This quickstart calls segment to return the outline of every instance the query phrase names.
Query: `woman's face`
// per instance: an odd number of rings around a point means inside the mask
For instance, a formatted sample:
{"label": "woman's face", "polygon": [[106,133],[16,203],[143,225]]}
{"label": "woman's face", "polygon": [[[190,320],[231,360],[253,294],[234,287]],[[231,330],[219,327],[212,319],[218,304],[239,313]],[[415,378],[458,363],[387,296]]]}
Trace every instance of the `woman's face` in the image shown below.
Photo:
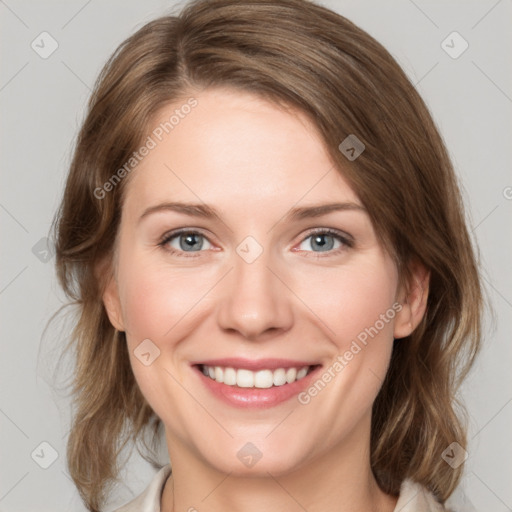
{"label": "woman's face", "polygon": [[169,120],[176,110],[189,111],[160,138],[138,165],[127,186],[118,240],[115,275],[103,297],[113,325],[126,332],[132,369],[142,393],[164,424],[171,459],[184,457],[224,472],[279,475],[320,458],[368,448],[372,405],[388,368],[394,338],[408,335],[412,326],[408,308],[402,306],[395,264],[379,243],[368,215],[354,192],[334,167],[319,135],[303,115],[288,113],[250,94],[226,89],[210,89],[197,94],[195,108],[180,110],[182,103],[170,105],[160,112],[154,127]]}

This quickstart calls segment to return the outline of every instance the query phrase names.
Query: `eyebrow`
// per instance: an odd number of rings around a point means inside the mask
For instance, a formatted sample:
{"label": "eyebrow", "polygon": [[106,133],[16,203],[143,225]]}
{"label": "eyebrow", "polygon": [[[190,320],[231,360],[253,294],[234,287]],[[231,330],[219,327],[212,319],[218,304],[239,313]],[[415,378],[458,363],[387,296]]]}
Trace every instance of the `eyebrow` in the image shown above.
{"label": "eyebrow", "polygon": [[[336,211],[357,211],[366,212],[366,210],[362,205],[351,202],[344,202],[340,203],[332,203],[292,208],[281,220],[289,221],[320,217]],[[216,209],[206,204],[194,203],[170,202],[166,202],[147,208],[139,218],[139,222],[144,218],[154,213],[168,211],[173,211],[187,215],[196,217],[200,217],[209,219],[214,218],[221,218]]]}

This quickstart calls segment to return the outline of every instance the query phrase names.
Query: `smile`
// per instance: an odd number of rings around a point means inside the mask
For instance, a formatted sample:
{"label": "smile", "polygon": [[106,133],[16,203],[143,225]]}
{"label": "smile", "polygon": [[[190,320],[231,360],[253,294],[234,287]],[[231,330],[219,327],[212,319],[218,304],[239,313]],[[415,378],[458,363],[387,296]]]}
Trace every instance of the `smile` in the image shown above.
{"label": "smile", "polygon": [[194,362],[192,365],[202,384],[212,395],[226,404],[239,408],[270,408],[295,397],[306,388],[322,366],[321,364],[309,364],[305,361],[297,361],[278,359],[253,360],[238,358],[227,358],[198,362]]}
{"label": "smile", "polygon": [[217,382],[230,386],[237,386],[243,388],[258,388],[263,389],[292,383],[302,379],[312,370],[313,366],[309,366],[284,368],[279,368],[274,370],[268,369],[262,369],[257,371],[253,371],[246,369],[237,369],[230,367],[200,365],[200,368],[204,375]]}

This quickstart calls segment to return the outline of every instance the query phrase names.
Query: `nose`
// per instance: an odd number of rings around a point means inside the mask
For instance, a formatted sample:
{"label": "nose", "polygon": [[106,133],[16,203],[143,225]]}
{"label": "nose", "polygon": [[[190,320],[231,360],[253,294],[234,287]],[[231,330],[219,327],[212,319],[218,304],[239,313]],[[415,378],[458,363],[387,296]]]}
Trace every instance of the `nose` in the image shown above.
{"label": "nose", "polygon": [[293,314],[291,298],[292,292],[282,283],[287,281],[276,268],[270,268],[268,259],[265,252],[255,261],[249,263],[237,255],[234,255],[234,267],[225,279],[224,288],[218,310],[217,320],[220,327],[224,330],[230,332],[236,332],[248,340],[253,341],[262,341],[276,336],[285,332],[291,328],[293,321]]}

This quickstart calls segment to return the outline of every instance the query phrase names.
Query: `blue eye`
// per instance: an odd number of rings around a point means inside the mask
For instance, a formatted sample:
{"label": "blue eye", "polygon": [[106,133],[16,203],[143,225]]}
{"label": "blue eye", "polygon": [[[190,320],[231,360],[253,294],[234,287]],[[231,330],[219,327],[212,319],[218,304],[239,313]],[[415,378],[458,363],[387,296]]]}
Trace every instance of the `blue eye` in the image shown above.
{"label": "blue eye", "polygon": [[203,249],[211,249],[211,244],[203,234],[193,231],[184,231],[172,234],[172,233],[165,237],[160,243],[161,246],[168,246],[172,252],[199,252]]}
{"label": "blue eye", "polygon": [[[317,230],[304,239],[299,246],[299,250],[302,250],[314,252],[335,252],[344,246],[351,247],[353,243],[347,238],[336,232],[331,230],[327,230]],[[302,246],[306,245],[306,247]]]}

